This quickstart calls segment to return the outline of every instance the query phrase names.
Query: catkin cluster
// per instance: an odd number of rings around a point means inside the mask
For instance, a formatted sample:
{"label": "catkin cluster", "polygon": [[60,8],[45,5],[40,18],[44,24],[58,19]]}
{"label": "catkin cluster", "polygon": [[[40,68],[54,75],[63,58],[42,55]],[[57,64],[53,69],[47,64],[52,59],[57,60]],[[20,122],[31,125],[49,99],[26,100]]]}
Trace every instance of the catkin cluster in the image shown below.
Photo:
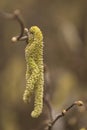
{"label": "catkin cluster", "polygon": [[29,36],[28,43],[25,49],[25,57],[27,66],[26,73],[26,87],[23,97],[24,102],[28,103],[30,100],[32,95],[34,95],[34,109],[31,114],[31,115],[33,118],[37,118],[42,112],[43,106],[43,92],[44,80],[43,63],[43,36],[41,30],[36,26],[32,26],[29,30]]}

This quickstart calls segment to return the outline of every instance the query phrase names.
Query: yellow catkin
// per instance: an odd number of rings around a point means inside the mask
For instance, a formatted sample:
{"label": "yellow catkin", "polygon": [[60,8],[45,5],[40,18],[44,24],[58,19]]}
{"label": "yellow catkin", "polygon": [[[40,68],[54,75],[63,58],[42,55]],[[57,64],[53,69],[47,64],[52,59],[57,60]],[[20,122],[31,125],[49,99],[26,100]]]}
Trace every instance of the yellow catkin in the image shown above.
{"label": "yellow catkin", "polygon": [[31,115],[33,118],[37,118],[42,112],[43,106],[43,92],[44,80],[43,63],[43,36],[41,30],[36,26],[32,26],[29,30],[29,38],[28,43],[25,49],[25,57],[27,66],[26,75],[26,87],[23,97],[24,102],[27,102],[27,104],[30,100],[33,93],[35,98],[34,103],[34,109],[31,114]]}

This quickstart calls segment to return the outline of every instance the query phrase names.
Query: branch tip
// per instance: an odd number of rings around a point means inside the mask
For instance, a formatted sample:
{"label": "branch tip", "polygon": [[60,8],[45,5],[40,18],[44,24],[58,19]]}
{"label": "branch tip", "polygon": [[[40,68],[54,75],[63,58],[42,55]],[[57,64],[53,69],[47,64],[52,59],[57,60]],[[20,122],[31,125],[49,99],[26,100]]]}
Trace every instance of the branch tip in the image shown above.
{"label": "branch tip", "polygon": [[81,101],[75,101],[74,104],[79,106],[83,106],[85,104]]}
{"label": "branch tip", "polygon": [[14,43],[17,42],[17,37],[12,37],[11,41]]}
{"label": "branch tip", "polygon": [[58,120],[62,117],[65,116],[66,112],[67,112],[76,105],[79,106],[83,106],[85,104],[83,102],[79,100],[80,101],[76,101],[70,106],[68,108],[63,110],[61,114],[57,115],[55,119],[50,123],[52,124],[49,124],[48,129],[48,130],[52,130],[53,125],[55,124],[57,120]]}
{"label": "branch tip", "polygon": [[17,8],[14,12],[14,15],[18,16],[20,14],[20,10],[18,9]]}
{"label": "branch tip", "polygon": [[25,33],[28,33],[28,29],[26,28],[24,28]]}

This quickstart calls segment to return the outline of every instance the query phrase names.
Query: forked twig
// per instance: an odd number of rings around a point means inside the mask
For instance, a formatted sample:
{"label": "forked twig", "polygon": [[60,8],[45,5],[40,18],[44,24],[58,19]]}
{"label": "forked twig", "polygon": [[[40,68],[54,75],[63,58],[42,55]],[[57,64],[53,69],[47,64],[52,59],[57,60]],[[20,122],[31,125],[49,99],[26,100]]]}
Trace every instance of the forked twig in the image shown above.
{"label": "forked twig", "polygon": [[73,104],[66,109],[63,110],[61,114],[57,115],[55,119],[48,125],[48,130],[52,130],[52,128],[58,119],[59,119],[64,116],[65,116],[66,112],[67,112],[72,108],[75,106],[83,106],[83,102],[81,101],[75,101]]}
{"label": "forked twig", "polygon": [[16,9],[18,10],[16,10],[12,13],[0,12],[2,16],[8,19],[13,19],[17,20],[18,24],[19,23],[21,30],[19,35],[18,36],[12,37],[12,42],[15,42],[21,40],[27,40],[28,37],[26,36],[28,35],[24,36],[25,30],[24,24],[22,18],[20,16],[20,10]]}
{"label": "forked twig", "polygon": [[18,41],[22,36],[23,38],[24,30],[24,24],[21,17],[20,16],[20,11],[19,10],[15,10],[14,13],[14,17],[18,22],[20,25],[21,29],[20,34],[17,38]]}

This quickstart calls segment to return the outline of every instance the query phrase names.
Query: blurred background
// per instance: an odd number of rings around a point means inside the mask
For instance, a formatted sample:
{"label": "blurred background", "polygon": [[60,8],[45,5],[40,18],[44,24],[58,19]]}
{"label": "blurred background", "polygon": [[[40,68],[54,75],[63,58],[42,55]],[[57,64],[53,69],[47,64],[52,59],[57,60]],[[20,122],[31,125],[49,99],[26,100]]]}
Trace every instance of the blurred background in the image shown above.
{"label": "blurred background", "polygon": [[[26,27],[29,28],[34,25],[36,25],[40,27],[43,33],[44,37],[44,62],[47,66],[45,74],[45,84],[46,88],[45,92],[47,96],[48,96],[52,106],[52,114],[55,119],[56,114],[60,113],[63,109],[67,107],[77,100],[84,100],[85,106],[80,108],[76,107],[71,110],[66,116],[61,119],[57,121],[53,129],[54,130],[82,130],[82,128],[87,128],[87,69],[87,0],[24,0],[13,0],[15,1],[9,0],[0,0],[0,11],[12,13],[16,9],[20,9],[23,20]],[[44,107],[43,114],[37,119],[32,119],[30,115],[33,108],[33,101],[29,104],[25,104],[22,99],[22,96],[25,89],[25,77],[26,65],[25,61],[24,50],[26,46],[25,42],[12,43],[11,40],[12,37],[18,35],[20,31],[20,27],[18,23],[14,20],[9,20],[4,18],[0,14],[0,130],[45,130],[47,123],[50,119],[49,109],[45,104]]]}

